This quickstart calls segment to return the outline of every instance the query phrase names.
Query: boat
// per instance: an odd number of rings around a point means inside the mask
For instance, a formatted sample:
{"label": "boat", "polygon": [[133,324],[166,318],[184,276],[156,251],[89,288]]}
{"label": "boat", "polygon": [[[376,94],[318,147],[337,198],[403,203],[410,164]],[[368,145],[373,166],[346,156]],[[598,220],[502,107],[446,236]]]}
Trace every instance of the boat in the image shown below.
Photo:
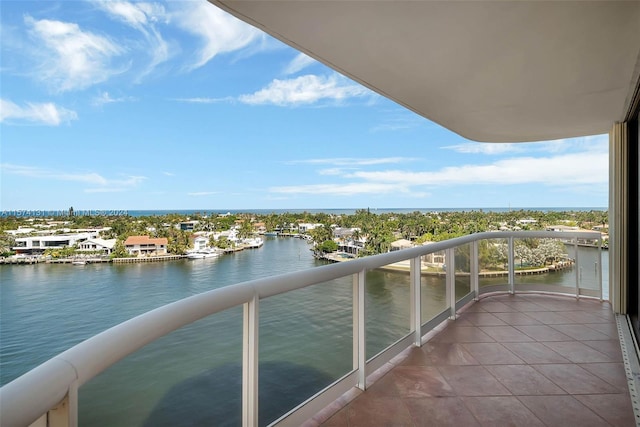
{"label": "boat", "polygon": [[71,262],[73,263],[71,264],[76,265],[85,265],[87,262],[83,260],[75,260]]}
{"label": "boat", "polygon": [[219,254],[215,249],[211,248],[205,248],[196,250],[189,251],[187,252],[186,257],[190,259],[198,259],[211,258],[219,256]]}
{"label": "boat", "polygon": [[263,239],[259,237],[254,237],[256,238],[248,238],[243,240],[243,243],[246,248],[257,248],[261,247],[264,243]]}
{"label": "boat", "polygon": [[267,236],[272,237],[276,237],[280,234],[276,231],[272,231],[268,232],[265,232],[264,235]]}

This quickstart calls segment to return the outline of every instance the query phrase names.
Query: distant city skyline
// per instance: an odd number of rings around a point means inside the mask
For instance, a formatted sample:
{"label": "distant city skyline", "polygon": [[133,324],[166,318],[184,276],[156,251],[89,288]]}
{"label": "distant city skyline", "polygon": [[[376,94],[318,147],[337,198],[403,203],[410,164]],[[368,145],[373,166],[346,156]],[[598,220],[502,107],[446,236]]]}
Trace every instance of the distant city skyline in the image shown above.
{"label": "distant city skyline", "polygon": [[0,210],[52,210],[73,208],[78,210],[283,209],[577,207],[606,207],[608,203],[608,134],[556,141],[488,144],[469,141],[417,115],[225,13],[204,0],[178,2],[0,1],[0,77],[1,183]]}

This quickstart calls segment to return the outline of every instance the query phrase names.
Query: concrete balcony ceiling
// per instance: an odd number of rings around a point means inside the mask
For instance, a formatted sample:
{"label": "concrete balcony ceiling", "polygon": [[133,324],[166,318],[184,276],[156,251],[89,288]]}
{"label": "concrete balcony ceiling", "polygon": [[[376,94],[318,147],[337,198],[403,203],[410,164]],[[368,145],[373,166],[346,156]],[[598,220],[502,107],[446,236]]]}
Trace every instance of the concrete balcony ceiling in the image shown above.
{"label": "concrete balcony ceiling", "polygon": [[625,120],[637,95],[636,89],[640,72],[640,1],[555,2],[541,1],[494,2],[478,1],[255,1],[209,0],[214,4],[378,93],[468,139],[492,142],[518,142],[554,139],[608,133],[613,122]]}

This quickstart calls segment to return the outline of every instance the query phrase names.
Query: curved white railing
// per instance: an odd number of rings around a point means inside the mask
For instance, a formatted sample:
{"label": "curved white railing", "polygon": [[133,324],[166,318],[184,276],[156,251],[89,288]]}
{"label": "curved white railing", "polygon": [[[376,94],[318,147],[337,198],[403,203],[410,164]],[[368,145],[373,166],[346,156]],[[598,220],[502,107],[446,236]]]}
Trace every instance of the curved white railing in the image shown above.
{"label": "curved white railing", "polygon": [[[577,246],[580,239],[596,241],[597,248],[601,246],[601,234],[596,232],[568,232],[520,231],[516,232],[484,232],[417,247],[281,275],[263,278],[217,289],[183,299],[143,314],[109,329],[65,351],[4,386],[0,390],[0,421],[3,426],[24,426],[43,421],[49,425],[77,425],[77,398],[78,388],[117,362],[148,344],[169,333],[203,318],[233,307],[244,305],[243,362],[243,425],[257,425],[258,379],[258,339],[259,301],[269,297],[347,276],[353,276],[354,367],[350,373],[277,421],[289,424],[310,418],[316,412],[354,386],[364,389],[366,376],[412,344],[421,345],[422,336],[438,324],[455,314],[457,308],[479,296],[477,242],[486,239],[506,239],[509,243],[509,267],[508,284],[501,289],[514,292],[514,263],[513,238],[558,238],[571,241]],[[366,360],[365,317],[364,303],[366,271],[410,260],[411,305],[408,309],[411,314],[412,332],[370,360]],[[420,318],[420,258],[424,255],[447,250],[447,309],[423,325]],[[471,243],[471,292],[458,302],[455,298],[454,248]],[[585,294],[579,285],[579,274],[576,273],[575,296],[579,297]],[[597,294],[602,299],[601,270]]]}

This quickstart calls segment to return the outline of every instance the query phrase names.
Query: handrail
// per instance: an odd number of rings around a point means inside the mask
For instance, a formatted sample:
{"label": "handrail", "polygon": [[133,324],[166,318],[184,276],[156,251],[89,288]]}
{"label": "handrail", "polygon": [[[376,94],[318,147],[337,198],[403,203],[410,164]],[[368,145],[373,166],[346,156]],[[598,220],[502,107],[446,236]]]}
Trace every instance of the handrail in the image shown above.
{"label": "handrail", "polygon": [[225,310],[252,302],[255,298],[259,300],[316,284],[378,268],[394,263],[413,259],[432,253],[487,239],[528,238],[555,238],[601,240],[600,232],[503,231],[478,233],[421,246],[280,275],[263,278],[232,285],[191,296],[155,309],[128,320],[90,338],[61,353],[18,378],[0,388],[0,421],[3,426],[21,426],[31,424],[56,405],[69,394],[117,362],[148,344],[169,333],[203,318]]}

